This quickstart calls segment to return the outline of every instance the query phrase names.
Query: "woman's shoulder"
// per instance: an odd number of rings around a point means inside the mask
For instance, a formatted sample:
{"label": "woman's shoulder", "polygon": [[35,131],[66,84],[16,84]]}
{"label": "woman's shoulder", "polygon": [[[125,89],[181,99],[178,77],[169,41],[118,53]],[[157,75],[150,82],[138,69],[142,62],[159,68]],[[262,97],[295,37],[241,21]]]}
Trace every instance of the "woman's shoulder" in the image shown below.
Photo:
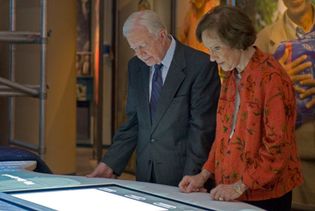
{"label": "woman's shoulder", "polygon": [[290,80],[287,74],[279,62],[270,54],[262,52],[259,48],[256,48],[256,52],[254,55],[248,68],[250,69],[251,75],[256,80],[264,80],[267,78],[272,78],[275,76],[277,76],[286,80]]}

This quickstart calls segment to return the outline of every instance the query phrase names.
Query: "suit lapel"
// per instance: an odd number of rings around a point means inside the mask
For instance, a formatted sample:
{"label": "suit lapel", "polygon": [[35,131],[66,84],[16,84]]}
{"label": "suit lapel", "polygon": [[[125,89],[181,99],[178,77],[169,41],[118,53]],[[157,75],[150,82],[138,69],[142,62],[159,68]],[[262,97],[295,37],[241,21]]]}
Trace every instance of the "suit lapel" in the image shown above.
{"label": "suit lapel", "polygon": [[269,44],[271,51],[272,52],[274,53],[279,45],[281,41],[289,39],[287,33],[286,34],[286,29],[283,27],[286,25],[285,22],[285,17],[283,13],[279,21],[278,20],[272,28],[276,30],[271,30],[269,40]]}
{"label": "suit lapel", "polygon": [[183,70],[186,65],[185,62],[184,53],[180,43],[177,42],[175,52],[165,81],[163,86],[157,107],[157,112],[156,110],[155,118],[152,123],[152,132],[155,130],[158,124],[166,111],[170,105],[178,89],[182,83],[185,77],[185,72],[184,74]]}

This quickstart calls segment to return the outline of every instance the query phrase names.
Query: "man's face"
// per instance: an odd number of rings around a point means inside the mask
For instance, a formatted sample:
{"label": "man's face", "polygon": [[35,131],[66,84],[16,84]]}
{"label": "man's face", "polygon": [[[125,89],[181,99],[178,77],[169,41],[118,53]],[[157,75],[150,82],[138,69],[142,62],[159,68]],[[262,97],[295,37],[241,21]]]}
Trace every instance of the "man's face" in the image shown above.
{"label": "man's face", "polygon": [[310,0],[283,0],[283,2],[287,8],[290,14],[294,14],[298,15],[303,14],[306,10],[307,7],[310,6],[311,2]]}
{"label": "man's face", "polygon": [[203,8],[206,2],[206,0],[191,0],[191,3],[195,5],[194,6],[197,8],[195,9],[199,9]]}
{"label": "man's face", "polygon": [[139,26],[128,33],[127,37],[126,37],[130,47],[134,50],[137,57],[149,66],[152,66],[156,64],[159,64],[164,57],[166,53],[167,49],[166,50],[163,44],[163,35],[164,37],[163,31],[157,35],[155,35],[149,32],[145,27]]}

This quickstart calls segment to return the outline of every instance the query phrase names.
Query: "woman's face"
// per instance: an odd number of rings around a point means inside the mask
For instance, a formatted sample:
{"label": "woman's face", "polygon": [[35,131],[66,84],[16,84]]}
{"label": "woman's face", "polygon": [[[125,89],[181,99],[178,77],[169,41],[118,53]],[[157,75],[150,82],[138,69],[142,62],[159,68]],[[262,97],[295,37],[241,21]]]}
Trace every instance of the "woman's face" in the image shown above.
{"label": "woman's face", "polygon": [[234,69],[239,65],[241,52],[239,49],[232,48],[223,42],[221,40],[215,31],[204,31],[202,34],[202,41],[205,46],[209,51],[211,61],[215,61],[224,71],[230,71]]}

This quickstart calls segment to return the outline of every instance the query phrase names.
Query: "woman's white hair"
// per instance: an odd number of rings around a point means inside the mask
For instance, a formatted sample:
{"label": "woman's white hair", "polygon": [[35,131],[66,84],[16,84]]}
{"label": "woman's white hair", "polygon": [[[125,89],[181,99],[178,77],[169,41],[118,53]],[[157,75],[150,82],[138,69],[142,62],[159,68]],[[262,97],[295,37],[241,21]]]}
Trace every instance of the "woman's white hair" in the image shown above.
{"label": "woman's white hair", "polygon": [[161,21],[159,17],[154,11],[150,10],[143,10],[141,11],[135,12],[130,15],[125,22],[123,26],[123,34],[126,38],[128,34],[128,33],[138,26],[140,25],[145,27],[151,33],[157,35],[160,31],[162,29],[167,29]]}

